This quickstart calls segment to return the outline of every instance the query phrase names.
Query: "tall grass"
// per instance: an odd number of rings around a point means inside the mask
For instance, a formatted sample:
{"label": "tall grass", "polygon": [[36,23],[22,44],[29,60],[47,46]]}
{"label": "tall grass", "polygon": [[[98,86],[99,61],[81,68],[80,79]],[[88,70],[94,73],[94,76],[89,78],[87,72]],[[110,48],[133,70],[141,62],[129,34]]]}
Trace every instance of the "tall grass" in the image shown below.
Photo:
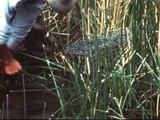
{"label": "tall grass", "polygon": [[[107,118],[123,119],[128,118],[138,118],[149,119],[157,117],[160,117],[160,110],[159,99],[160,95],[159,91],[160,85],[160,68],[159,51],[160,31],[159,33],[160,25],[160,4],[158,0],[79,0],[76,8],[65,18],[57,19],[49,12],[44,12],[46,19],[51,23],[49,27],[50,36],[51,36],[56,45],[56,57],[55,62],[47,60],[48,68],[55,85],[57,95],[61,104],[58,110],[52,115],[58,114],[58,118],[86,118],[84,119],[98,118],[102,119]],[[100,50],[95,41],[95,52],[88,56],[81,56],[67,55],[63,54],[61,47],[65,45],[82,39],[87,40],[97,39],[97,36],[103,34],[107,34],[114,29],[122,30],[126,27],[129,27],[132,32],[132,39],[127,40],[127,47],[124,47],[122,43],[116,50],[111,46],[106,46],[104,50]],[[55,71],[59,71],[60,74],[56,75]],[[56,58],[59,55],[61,59]],[[59,67],[54,65],[56,64],[60,65]]]}

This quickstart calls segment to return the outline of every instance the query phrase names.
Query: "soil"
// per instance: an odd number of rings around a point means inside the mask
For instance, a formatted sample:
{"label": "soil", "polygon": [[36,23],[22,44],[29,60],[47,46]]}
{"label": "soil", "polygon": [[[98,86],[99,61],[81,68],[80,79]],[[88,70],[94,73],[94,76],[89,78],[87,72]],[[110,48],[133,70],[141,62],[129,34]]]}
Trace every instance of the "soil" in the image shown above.
{"label": "soil", "polygon": [[1,97],[0,98],[1,114],[1,118],[21,119],[27,119],[32,118],[40,119],[45,118],[47,119],[52,117],[53,113],[55,113],[59,106],[59,102],[57,96],[52,93],[42,86],[41,87],[41,83],[34,83],[34,82],[29,80],[28,78],[22,79],[21,75],[17,75],[15,76],[10,76],[12,77],[6,76],[5,76],[3,80],[0,81],[1,85],[0,90],[1,88],[0,93]]}

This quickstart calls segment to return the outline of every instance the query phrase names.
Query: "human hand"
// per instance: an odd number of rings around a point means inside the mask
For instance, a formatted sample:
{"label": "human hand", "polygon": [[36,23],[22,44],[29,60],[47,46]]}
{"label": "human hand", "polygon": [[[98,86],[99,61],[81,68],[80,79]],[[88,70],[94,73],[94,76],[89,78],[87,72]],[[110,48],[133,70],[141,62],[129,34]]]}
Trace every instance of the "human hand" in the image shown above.
{"label": "human hand", "polygon": [[22,69],[22,67],[19,62],[15,59],[14,59],[13,55],[9,49],[6,45],[0,45],[0,54],[1,64],[0,62],[1,66],[0,64],[1,69],[0,67],[1,72],[5,72],[6,74],[10,75],[20,72]]}

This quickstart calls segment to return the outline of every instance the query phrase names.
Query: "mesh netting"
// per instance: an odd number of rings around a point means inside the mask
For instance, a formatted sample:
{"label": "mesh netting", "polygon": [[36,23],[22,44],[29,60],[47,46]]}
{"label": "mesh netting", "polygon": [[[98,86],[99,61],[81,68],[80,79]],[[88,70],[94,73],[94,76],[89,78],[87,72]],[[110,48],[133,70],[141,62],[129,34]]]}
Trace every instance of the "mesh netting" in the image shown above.
{"label": "mesh netting", "polygon": [[88,55],[94,51],[95,51],[97,46],[98,49],[103,49],[108,46],[111,46],[113,48],[118,48],[116,47],[120,46],[124,45],[125,46],[128,40],[130,42],[132,38],[132,33],[130,29],[128,28],[126,28],[122,30],[114,30],[105,35],[101,34],[103,35],[92,36],[91,39],[87,40],[82,40],[72,44],[67,44],[69,45],[64,46],[64,52],[67,54],[82,55],[82,56],[84,55]]}

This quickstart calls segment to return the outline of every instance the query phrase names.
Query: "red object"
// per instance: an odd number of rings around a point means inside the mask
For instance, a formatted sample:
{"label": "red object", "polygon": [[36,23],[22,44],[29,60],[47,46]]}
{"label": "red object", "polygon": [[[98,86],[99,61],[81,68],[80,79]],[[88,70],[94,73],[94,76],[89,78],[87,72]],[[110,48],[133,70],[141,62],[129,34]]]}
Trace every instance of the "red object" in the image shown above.
{"label": "red object", "polygon": [[0,45],[0,70],[1,72],[5,72],[6,74],[11,75],[19,72],[23,69],[22,68],[19,62],[15,59],[14,59],[13,55],[9,49],[6,45]]}

